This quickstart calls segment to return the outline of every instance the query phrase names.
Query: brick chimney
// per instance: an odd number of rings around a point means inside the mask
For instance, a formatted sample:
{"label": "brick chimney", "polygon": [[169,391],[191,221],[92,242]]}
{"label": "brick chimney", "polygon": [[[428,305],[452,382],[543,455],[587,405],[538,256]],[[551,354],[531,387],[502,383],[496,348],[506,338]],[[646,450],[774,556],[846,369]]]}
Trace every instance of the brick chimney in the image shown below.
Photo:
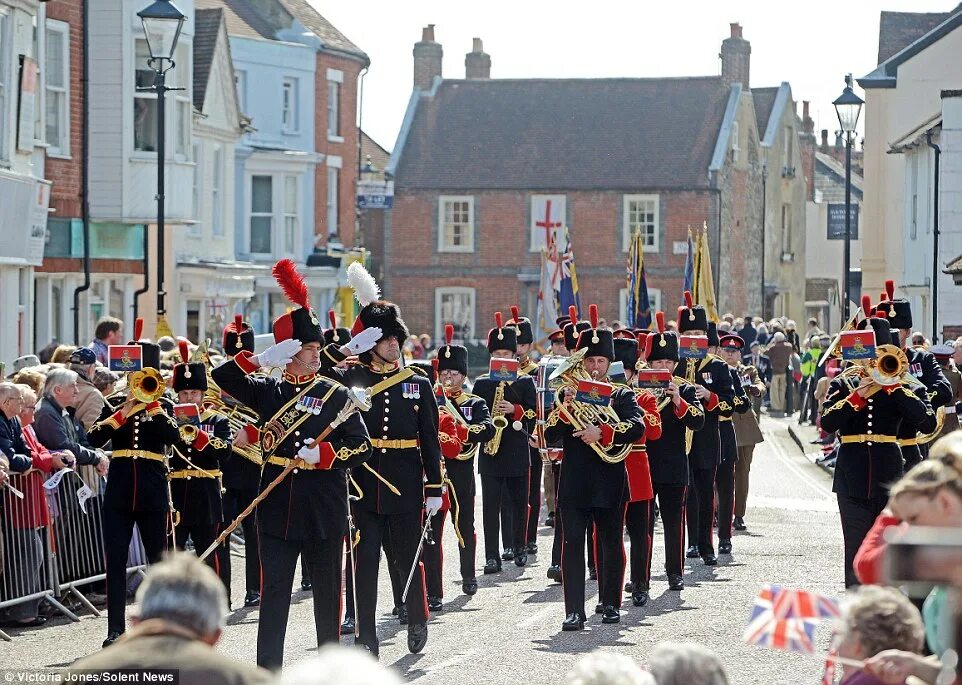
{"label": "brick chimney", "polygon": [[820,151],[827,154],[829,145],[828,142],[828,129],[821,129],[821,136]]}
{"label": "brick chimney", "polygon": [[423,28],[421,41],[415,44],[413,51],[414,61],[414,89],[430,90],[435,78],[442,76],[442,61],[443,53],[442,46],[434,40],[434,25],[430,24]]}
{"label": "brick chimney", "polygon": [[491,61],[491,57],[483,51],[482,38],[474,37],[472,52],[466,54],[465,61],[466,79],[490,79]]}
{"label": "brick chimney", "polygon": [[750,74],[750,58],[751,50],[750,43],[742,37],[742,26],[738,23],[730,23],[731,36],[722,42],[721,51],[719,55],[722,61],[721,74],[723,82],[728,85],[740,82],[745,90],[749,90]]}
{"label": "brick chimney", "polygon": [[811,134],[814,138],[814,122],[810,115],[810,101],[803,101],[802,130],[804,133]]}

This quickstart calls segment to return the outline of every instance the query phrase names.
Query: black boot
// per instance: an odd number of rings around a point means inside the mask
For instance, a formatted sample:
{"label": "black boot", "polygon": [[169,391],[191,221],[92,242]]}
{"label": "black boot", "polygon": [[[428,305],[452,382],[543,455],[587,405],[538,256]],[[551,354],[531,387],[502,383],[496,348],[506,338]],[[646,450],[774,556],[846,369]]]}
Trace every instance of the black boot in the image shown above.
{"label": "black boot", "polygon": [[517,567],[524,567],[527,563],[527,554],[524,547],[520,547],[516,549],[515,548],[513,556],[514,562]]}
{"label": "black boot", "polygon": [[109,632],[107,638],[103,642],[101,647],[106,648],[112,645],[121,637],[122,633],[118,632]]}
{"label": "black boot", "polygon": [[356,626],[354,617],[346,616],[340,627],[340,635],[350,635],[355,633],[355,628]]}
{"label": "black boot", "polygon": [[683,589],[684,585],[683,576],[680,574],[669,574],[668,576],[669,590],[675,591],[679,591]]}
{"label": "black boot", "polygon": [[258,592],[249,590],[245,595],[244,602],[244,607],[252,607],[260,605],[260,593]]}
{"label": "black boot", "polygon": [[477,578],[471,578],[463,580],[462,585],[462,589],[464,593],[468,595],[475,595],[478,589]]}
{"label": "black boot", "polygon": [[502,568],[501,563],[498,559],[492,559],[487,560],[485,565],[483,571],[485,575],[497,573],[501,572]]}
{"label": "black boot", "polygon": [[687,550],[686,555],[687,558],[698,558],[700,555],[697,545],[690,545]]}
{"label": "black boot", "polygon": [[738,531],[743,531],[747,530],[747,526],[745,524],[743,517],[735,517],[733,523],[733,528]]}
{"label": "black boot", "polygon": [[428,636],[428,630],[426,624],[412,624],[408,626],[408,640],[407,638],[409,652],[413,654],[417,654],[423,649],[426,644]]}
{"label": "black boot", "polygon": [[719,540],[719,554],[726,555],[730,555],[732,551],[732,543],[730,539],[728,540]]}
{"label": "black boot", "polygon": [[515,554],[514,550],[510,549],[506,549],[501,555],[501,559],[507,561],[513,560],[515,558]]}
{"label": "black boot", "polygon": [[408,612],[406,606],[400,606],[398,612],[398,619],[400,625],[408,625],[409,621],[409,617]]}
{"label": "black boot", "polygon": [[620,623],[620,611],[611,605],[606,605],[602,613],[602,624],[613,624]]}
{"label": "black boot", "polygon": [[581,631],[584,627],[585,619],[583,615],[576,613],[570,613],[563,622],[562,627],[562,631]]}
{"label": "black boot", "polygon": [[442,611],[443,607],[442,599],[438,597],[427,597],[429,611],[438,612]]}
{"label": "black boot", "polygon": [[649,600],[649,590],[638,587],[632,592],[632,602],[634,606],[639,607],[644,606]]}
{"label": "black boot", "polygon": [[562,582],[562,575],[560,566],[556,565],[551,565],[547,570],[546,577],[557,582]]}

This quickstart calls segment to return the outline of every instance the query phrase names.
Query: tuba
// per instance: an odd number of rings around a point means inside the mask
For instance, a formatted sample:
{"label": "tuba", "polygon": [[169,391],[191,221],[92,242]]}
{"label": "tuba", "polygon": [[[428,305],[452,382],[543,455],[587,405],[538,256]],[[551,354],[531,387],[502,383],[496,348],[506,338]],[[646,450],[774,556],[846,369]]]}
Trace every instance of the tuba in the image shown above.
{"label": "tuba", "polygon": [[[554,411],[561,413],[578,432],[589,425],[600,426],[603,422],[613,427],[621,420],[612,406],[597,406],[573,400],[569,406],[565,406],[562,397],[564,389],[574,390],[581,380],[593,380],[584,368],[583,362],[587,349],[582,347],[564,360],[552,373],[549,380],[562,379],[562,384],[554,396]],[[610,464],[622,463],[631,451],[632,445],[628,444],[607,451],[596,442],[589,445],[603,461]]]}
{"label": "tuba", "polygon": [[153,368],[148,367],[138,371],[133,372],[128,379],[128,386],[131,396],[140,402],[146,404],[157,401],[163,396],[166,388],[166,384],[160,372]]}

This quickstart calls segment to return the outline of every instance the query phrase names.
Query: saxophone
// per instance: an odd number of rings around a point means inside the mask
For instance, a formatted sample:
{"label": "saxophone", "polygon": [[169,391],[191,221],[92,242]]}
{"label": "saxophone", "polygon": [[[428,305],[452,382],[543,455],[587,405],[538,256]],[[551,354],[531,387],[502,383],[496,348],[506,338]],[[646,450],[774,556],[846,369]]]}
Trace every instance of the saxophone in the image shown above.
{"label": "saxophone", "polygon": [[504,399],[505,393],[506,382],[502,381],[498,385],[495,391],[493,399],[492,421],[495,428],[495,433],[492,439],[484,445],[484,450],[485,454],[492,456],[496,454],[500,446],[503,432],[507,427],[508,423],[507,419],[498,407]]}

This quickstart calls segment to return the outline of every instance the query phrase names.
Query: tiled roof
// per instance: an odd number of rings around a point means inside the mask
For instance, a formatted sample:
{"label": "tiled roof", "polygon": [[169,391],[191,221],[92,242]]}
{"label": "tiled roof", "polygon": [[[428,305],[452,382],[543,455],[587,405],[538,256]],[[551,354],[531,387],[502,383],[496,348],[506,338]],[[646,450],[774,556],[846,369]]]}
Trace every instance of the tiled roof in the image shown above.
{"label": "tiled roof", "polygon": [[755,110],[758,138],[763,139],[767,130],[768,122],[780,87],[769,87],[767,88],[756,88],[751,90]]}
{"label": "tiled roof", "polygon": [[924,35],[951,16],[953,12],[937,13],[895,12],[885,11],[881,12],[880,20],[878,58],[877,64],[881,64]]}
{"label": "tiled roof", "polygon": [[193,41],[193,102],[196,109],[202,112],[209,77],[221,24],[223,20],[223,9],[196,9],[195,14],[195,31]]}
{"label": "tiled roof", "polygon": [[[845,193],[845,168],[829,155],[815,151],[815,187],[821,194],[822,202],[829,203],[843,202]],[[852,178],[852,202],[861,202],[863,195],[863,179],[853,167]]]}
{"label": "tiled roof", "polygon": [[433,96],[421,97],[396,164],[395,179],[398,186],[412,188],[463,189],[509,188],[528,189],[651,189],[708,186],[708,170],[730,90],[718,76],[691,78],[618,79],[444,80]]}
{"label": "tiled roof", "polygon": [[222,9],[227,27],[228,35],[255,38],[274,39],[274,31],[268,22],[264,20],[246,0],[195,0],[195,6],[196,10],[205,9]]}
{"label": "tiled roof", "polygon": [[294,18],[321,39],[324,47],[347,53],[360,58],[367,62],[369,58],[364,52],[338,30],[326,19],[306,0],[276,0],[288,10]]}
{"label": "tiled roof", "polygon": [[362,167],[366,163],[366,159],[370,157],[372,166],[379,172],[379,176],[382,176],[390,160],[390,153],[371,138],[367,133],[362,130],[360,143],[361,149],[361,163]]}

